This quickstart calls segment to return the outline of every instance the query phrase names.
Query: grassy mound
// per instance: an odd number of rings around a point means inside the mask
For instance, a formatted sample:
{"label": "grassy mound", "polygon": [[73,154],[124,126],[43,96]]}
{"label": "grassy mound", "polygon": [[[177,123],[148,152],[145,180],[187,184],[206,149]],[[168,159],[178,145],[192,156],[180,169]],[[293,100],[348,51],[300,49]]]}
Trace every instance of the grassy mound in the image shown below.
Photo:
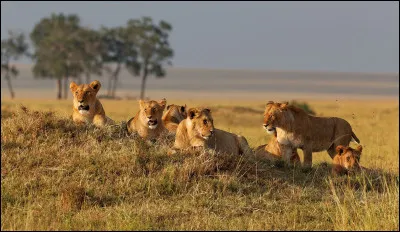
{"label": "grassy mound", "polygon": [[1,131],[1,198],[2,230],[201,230],[316,230],[372,230],[377,229],[398,230],[398,176],[377,170],[355,176],[332,178],[330,174],[330,165],[323,163],[306,172],[296,168],[290,168],[253,157],[224,155],[207,152],[180,153],[170,156],[166,154],[174,139],[170,137],[161,138],[154,143],[145,142],[136,136],[128,136],[123,123],[102,129],[91,126],[76,126],[70,118],[57,115],[53,112],[32,111],[23,107],[15,112],[2,112]]}

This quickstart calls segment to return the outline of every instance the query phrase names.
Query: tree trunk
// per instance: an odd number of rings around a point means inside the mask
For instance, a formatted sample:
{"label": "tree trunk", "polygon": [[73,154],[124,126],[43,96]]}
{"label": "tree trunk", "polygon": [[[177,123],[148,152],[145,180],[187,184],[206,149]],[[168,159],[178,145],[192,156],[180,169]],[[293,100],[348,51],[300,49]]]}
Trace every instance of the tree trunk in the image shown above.
{"label": "tree trunk", "polygon": [[108,92],[107,95],[111,97],[115,97],[116,86],[119,74],[121,68],[121,64],[119,62],[116,69],[112,75],[109,80]]}
{"label": "tree trunk", "polygon": [[62,97],[62,82],[60,78],[58,78],[57,81],[57,98],[59,101]]}
{"label": "tree trunk", "polygon": [[145,94],[145,84],[147,77],[147,72],[145,71],[142,78],[141,89],[140,99],[142,99],[143,101]]}
{"label": "tree trunk", "polygon": [[68,86],[69,88],[68,81],[68,76],[65,76],[64,79],[64,99],[67,99],[68,97]]}
{"label": "tree trunk", "polygon": [[86,84],[90,84],[90,78],[91,80],[90,76],[90,73],[87,73],[86,76]]}
{"label": "tree trunk", "polygon": [[7,71],[5,78],[6,76],[6,78],[8,85],[9,90],[11,95],[11,99],[14,99],[15,95],[15,94],[12,87],[11,80],[11,79]]}

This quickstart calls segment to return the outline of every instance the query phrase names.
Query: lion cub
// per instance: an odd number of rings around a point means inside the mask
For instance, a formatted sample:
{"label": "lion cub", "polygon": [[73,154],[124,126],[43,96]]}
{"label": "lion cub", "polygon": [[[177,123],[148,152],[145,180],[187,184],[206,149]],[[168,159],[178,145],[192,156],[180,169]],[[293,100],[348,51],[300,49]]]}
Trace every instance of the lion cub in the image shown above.
{"label": "lion cub", "polygon": [[176,133],[179,123],[187,117],[186,108],[186,104],[185,106],[181,106],[172,104],[167,106],[167,110],[164,114],[162,118],[164,125],[168,130],[168,131],[172,133]]}
{"label": "lion cub", "polygon": [[360,163],[360,158],[362,151],[362,146],[360,145],[355,149],[352,148],[348,146],[344,146],[340,145],[336,147],[336,151],[337,153],[333,159],[332,174],[336,175],[340,175],[347,174],[352,171],[356,170],[357,171],[361,169],[362,168],[359,163]]}
{"label": "lion cub", "polygon": [[210,109],[204,108],[189,108],[187,118],[180,122],[176,132],[175,142],[170,154],[173,154],[176,149],[180,149],[182,150],[189,149],[194,147],[209,148],[219,152],[231,154],[235,155],[252,153],[249,147],[246,139],[242,136],[238,135],[214,128],[213,120]]}
{"label": "lion cub", "polygon": [[[280,145],[278,142],[277,138],[277,134],[276,129],[274,135],[269,141],[268,144],[266,144],[259,146],[255,149],[255,155],[257,156],[264,157],[271,161],[275,161],[283,159],[282,158],[282,149],[291,149],[291,148],[284,145]],[[290,164],[296,164],[296,165],[300,164],[300,158],[296,149],[292,149],[292,154],[290,158]]]}
{"label": "lion cub", "polygon": [[166,105],[166,99],[162,99],[162,100],[158,102],[153,100],[147,101],[139,100],[139,104],[140,108],[136,115],[127,122],[127,127],[129,134],[136,131],[139,135],[141,137],[145,139],[154,139],[158,137],[163,133],[168,132],[164,125],[162,121],[162,115]]}
{"label": "lion cub", "polygon": [[77,85],[73,80],[70,84],[70,89],[73,95],[73,112],[72,116],[75,123],[92,123],[98,127],[102,127],[109,124],[114,124],[114,121],[106,116],[102,105],[97,98],[97,94],[102,85],[100,83],[97,79],[89,84],[85,84]]}

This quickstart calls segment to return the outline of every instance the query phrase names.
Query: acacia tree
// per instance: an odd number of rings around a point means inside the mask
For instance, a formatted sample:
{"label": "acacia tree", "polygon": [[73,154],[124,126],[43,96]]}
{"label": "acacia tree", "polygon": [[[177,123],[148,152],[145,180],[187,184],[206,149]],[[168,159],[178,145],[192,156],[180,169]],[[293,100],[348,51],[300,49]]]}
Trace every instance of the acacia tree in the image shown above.
{"label": "acacia tree", "polygon": [[125,63],[126,68],[130,62],[137,60],[137,54],[136,47],[126,39],[126,28],[122,27],[109,28],[104,27],[103,26],[101,30],[102,36],[103,47],[104,46],[102,58],[103,62],[109,64],[116,64],[115,70],[109,70],[110,74],[108,86],[107,96],[114,98],[116,90],[118,79],[121,69]]}
{"label": "acacia tree", "polygon": [[23,33],[15,33],[8,30],[9,38],[1,41],[1,73],[4,74],[4,77],[7,81],[8,86],[12,100],[15,96],[15,94],[12,87],[11,78],[17,76],[19,72],[15,65],[9,62],[13,60],[15,61],[19,59],[22,55],[27,55],[28,45],[25,40],[25,37]]}
{"label": "acacia tree", "polygon": [[81,28],[81,32],[79,37],[80,41],[78,46],[81,47],[80,51],[81,51],[79,60],[81,60],[84,69],[84,73],[86,77],[86,83],[90,83],[90,78],[91,74],[102,75],[103,65],[102,55],[103,55],[105,49],[105,45],[102,41],[101,34],[97,31],[93,30],[89,28]]}
{"label": "acacia tree", "polygon": [[166,72],[164,66],[167,64],[172,66],[171,59],[173,56],[173,51],[169,44],[168,40],[169,34],[172,30],[172,26],[168,23],[162,20],[157,24],[153,23],[153,20],[149,17],[143,17],[140,19],[133,19],[128,21],[126,32],[126,41],[136,47],[138,52],[138,57],[134,60],[129,60],[127,63],[127,68],[130,73],[135,76],[142,76],[140,99],[144,99],[145,93],[145,88],[147,77],[150,75],[160,78],[165,76]]}
{"label": "acacia tree", "polygon": [[84,69],[82,59],[83,55],[81,35],[82,31],[80,25],[80,20],[78,16],[73,14],[65,16],[66,15],[62,14],[52,14],[51,17],[42,19],[38,24],[36,24],[30,36],[36,51],[33,56],[35,63],[33,67],[33,72],[35,77],[54,78],[57,80],[57,98],[61,100],[62,83],[62,79],[64,79],[64,98],[67,98],[68,94],[68,77],[77,77],[83,73]]}

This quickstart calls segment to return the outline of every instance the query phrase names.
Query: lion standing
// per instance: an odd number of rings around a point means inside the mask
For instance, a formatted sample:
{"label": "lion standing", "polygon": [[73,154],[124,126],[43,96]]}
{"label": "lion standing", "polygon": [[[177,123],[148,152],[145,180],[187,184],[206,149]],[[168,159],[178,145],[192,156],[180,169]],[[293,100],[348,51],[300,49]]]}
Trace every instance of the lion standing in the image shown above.
{"label": "lion standing", "polygon": [[138,132],[139,136],[145,139],[154,139],[158,137],[163,133],[168,132],[164,125],[162,121],[162,115],[166,105],[166,99],[162,99],[162,100],[158,102],[153,100],[147,101],[139,100],[139,104],[140,108],[136,115],[127,122],[127,129],[129,133]]}
{"label": "lion standing", "polygon": [[[275,103],[271,101],[267,103],[264,114],[264,123],[263,125],[267,131],[277,130],[277,139],[279,143],[294,148],[299,148],[303,150],[304,156],[304,167],[312,167],[312,152],[318,152],[326,150],[332,159],[333,159],[336,153],[335,148],[339,145],[348,146],[351,140],[355,140],[358,144],[360,141],[354,133],[349,123],[343,119],[335,117],[318,117],[307,114],[304,110],[292,105],[289,105],[288,102],[280,103]],[[286,161],[290,160],[291,153],[289,148],[283,156]]]}
{"label": "lion standing", "polygon": [[97,79],[89,84],[85,84],[77,85],[73,80],[70,84],[70,89],[73,95],[73,111],[72,118],[75,123],[92,123],[99,128],[108,124],[114,124],[114,121],[106,116],[102,105],[96,96],[101,86],[100,82]]}
{"label": "lion standing", "polygon": [[188,117],[182,121],[180,123],[177,129],[173,149],[179,149],[183,150],[195,147],[208,148],[212,149],[218,152],[226,153],[235,155],[252,153],[249,147],[246,139],[242,136],[238,135],[214,128],[213,121],[210,110],[206,108],[192,108],[188,110]]}

